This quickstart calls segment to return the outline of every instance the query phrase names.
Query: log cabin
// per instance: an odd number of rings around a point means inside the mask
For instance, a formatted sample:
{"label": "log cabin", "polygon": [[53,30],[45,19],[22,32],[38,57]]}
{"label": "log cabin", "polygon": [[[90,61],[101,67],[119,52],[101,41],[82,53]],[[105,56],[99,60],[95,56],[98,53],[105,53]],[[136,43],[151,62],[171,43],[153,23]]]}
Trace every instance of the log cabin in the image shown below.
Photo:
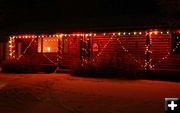
{"label": "log cabin", "polygon": [[169,69],[174,70],[180,70],[180,30],[171,30],[147,29],[145,30],[137,30],[114,32],[99,32],[95,33],[95,32],[84,33],[80,32],[76,33],[65,33],[45,34],[13,35],[9,36],[9,52],[8,50],[9,59],[14,59],[23,60],[27,59],[31,62],[37,62],[43,65],[56,65],[60,68],[66,68],[71,69],[74,64],[78,64],[83,65],[84,62],[94,62],[92,63],[107,61],[110,59],[119,62],[118,58],[125,54],[128,54],[129,59],[133,59],[133,61],[139,64],[146,70],[160,69],[165,70]]}

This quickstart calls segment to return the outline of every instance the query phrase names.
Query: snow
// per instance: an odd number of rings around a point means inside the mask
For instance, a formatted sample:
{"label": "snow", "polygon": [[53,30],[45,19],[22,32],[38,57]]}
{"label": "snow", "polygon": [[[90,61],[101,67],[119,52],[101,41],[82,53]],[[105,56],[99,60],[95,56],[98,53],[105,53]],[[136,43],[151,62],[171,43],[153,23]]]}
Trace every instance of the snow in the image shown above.
{"label": "snow", "polygon": [[164,97],[180,97],[180,83],[166,82],[159,81],[141,80],[127,80],[111,79],[89,78],[77,77],[71,76],[67,74],[20,74],[22,75],[14,74],[0,74],[0,113],[164,113]]}

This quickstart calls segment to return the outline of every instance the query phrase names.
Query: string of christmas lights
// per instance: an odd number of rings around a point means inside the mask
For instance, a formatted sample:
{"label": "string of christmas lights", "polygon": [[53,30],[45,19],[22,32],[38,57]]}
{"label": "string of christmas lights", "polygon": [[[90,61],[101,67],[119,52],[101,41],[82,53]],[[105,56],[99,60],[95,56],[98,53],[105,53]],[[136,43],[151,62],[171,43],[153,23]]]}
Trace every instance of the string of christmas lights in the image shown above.
{"label": "string of christmas lights", "polygon": [[45,54],[43,54],[44,57],[53,64],[57,65],[57,63],[56,63],[52,60]]}
{"label": "string of christmas lights", "polygon": [[89,62],[90,52],[90,36],[86,35],[87,36],[82,36],[80,40],[81,42],[81,65],[84,66]]}
{"label": "string of christmas lights", "polygon": [[[152,68],[151,61],[152,63],[151,54],[152,54],[151,47],[152,41],[151,37],[152,33],[150,32],[151,33],[146,33],[146,46],[145,44],[146,48],[145,52],[146,58],[144,68],[146,70],[150,70]],[[154,32],[156,36],[157,33],[158,32]]]}
{"label": "string of christmas lights", "polygon": [[11,58],[15,58],[15,37],[10,37],[9,44],[9,57]]}
{"label": "string of christmas lights", "polygon": [[124,45],[123,47],[121,40],[120,42],[119,38],[117,38],[118,43],[119,41],[120,46],[123,50],[125,52],[129,54],[129,56],[131,56],[131,57],[134,61],[135,62],[141,65],[141,67],[143,67],[143,63],[139,61],[134,57],[133,56],[131,53],[128,52],[130,51],[126,49]]}
{"label": "string of christmas lights", "polygon": [[22,57],[24,56],[22,55],[25,55],[27,51],[30,47],[34,41],[34,39],[32,39],[28,46],[27,46],[23,52],[24,53],[20,55],[17,59],[18,60]]}
{"label": "string of christmas lights", "polygon": [[[96,33],[73,33],[67,34],[59,33],[55,33],[57,34],[48,35],[44,34],[40,35],[33,35],[35,34],[29,35],[23,35],[11,36],[9,37],[13,37],[18,39],[22,39],[37,38],[42,38],[46,37],[53,38],[57,38],[62,36],[66,37],[77,36],[77,37],[82,36],[91,36],[89,37],[93,36],[97,36],[98,34]],[[105,35],[104,36],[108,34],[111,35],[119,35],[117,36],[124,35],[142,35],[145,33],[143,32],[116,32],[112,33],[102,33],[103,34],[101,35]],[[150,33],[156,35],[160,34],[162,35],[165,34],[169,34],[169,31],[165,32],[155,31]],[[99,33],[100,35],[101,33]]]}
{"label": "string of christmas lights", "polygon": [[140,62],[134,57],[133,56],[133,55],[129,53],[129,50],[128,50],[123,46],[121,41],[117,38],[116,39],[115,34],[112,35],[112,36],[104,46],[102,50],[101,48],[101,51],[94,57],[92,61],[93,61],[93,64],[96,60],[94,59],[96,59],[100,56],[101,56],[104,50],[105,49],[106,49],[109,44],[110,44],[111,40],[115,38],[119,43],[120,44],[122,49],[131,56],[133,60],[137,63],[141,65],[141,67],[144,67],[142,62]]}
{"label": "string of christmas lights", "polygon": [[[13,37],[17,39],[22,39],[37,38],[43,38],[47,37],[52,38],[57,38],[62,36],[67,37],[69,37],[74,36],[72,37],[78,36],[76,37],[83,36],[91,36],[89,37],[93,36],[97,36],[99,34],[95,33],[75,33],[69,34],[55,33],[57,34],[47,35],[44,34],[40,35],[33,35],[35,34],[29,35],[23,35],[11,36],[9,37]],[[120,36],[121,35],[141,35],[144,33],[140,32],[117,32],[113,33],[103,33],[104,36],[108,34],[115,34]]]}
{"label": "string of christmas lights", "polygon": [[[155,66],[156,68],[158,64],[161,63],[167,59],[171,56],[171,52],[169,52],[168,51],[167,55],[166,55],[163,57],[158,61],[157,62],[157,63],[153,65],[153,69]],[[180,46],[180,41],[176,44],[175,48],[171,49],[174,50],[172,52],[176,52],[176,51]]]}
{"label": "string of christmas lights", "polygon": [[108,45],[109,45],[111,41],[114,37],[112,36],[108,41],[103,47],[99,53],[93,58],[92,57],[92,61],[94,64],[97,60],[99,56],[100,57],[102,54],[104,50],[105,49],[106,49]]}
{"label": "string of christmas lights", "polygon": [[62,45],[63,35],[58,36],[60,37],[57,36],[58,40],[58,46],[57,57],[58,69],[59,67],[59,70],[62,65]]}

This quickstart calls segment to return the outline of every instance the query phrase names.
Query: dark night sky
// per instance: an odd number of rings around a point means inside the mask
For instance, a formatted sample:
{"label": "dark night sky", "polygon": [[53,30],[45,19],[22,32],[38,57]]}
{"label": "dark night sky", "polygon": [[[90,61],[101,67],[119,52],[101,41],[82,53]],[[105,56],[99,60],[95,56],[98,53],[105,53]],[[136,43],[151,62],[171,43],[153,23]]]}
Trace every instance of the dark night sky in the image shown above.
{"label": "dark night sky", "polygon": [[[42,25],[58,24],[64,27],[66,23],[74,23],[78,24],[79,21],[88,21],[92,19],[96,20],[97,19],[98,19],[115,18],[123,17],[125,14],[126,16],[133,15],[139,15],[141,16],[146,15],[150,15],[154,16],[160,14],[160,10],[157,3],[157,0],[104,0],[0,0],[0,22],[3,27],[7,29],[21,25],[27,25],[32,24],[36,26],[36,27]],[[87,23],[91,25],[91,22]]]}
{"label": "dark night sky", "polygon": [[156,13],[158,8],[156,2],[152,0],[143,0],[145,1],[139,0],[61,0],[57,1],[53,0],[17,0],[11,0],[13,1],[7,0],[1,0],[1,6],[5,12],[2,12],[7,14],[5,15],[9,17],[16,16],[24,16],[23,18],[46,17],[45,20],[46,18],[57,17],[61,18],[72,17],[88,17],[107,16],[118,16],[124,14],[137,14],[152,13]]}

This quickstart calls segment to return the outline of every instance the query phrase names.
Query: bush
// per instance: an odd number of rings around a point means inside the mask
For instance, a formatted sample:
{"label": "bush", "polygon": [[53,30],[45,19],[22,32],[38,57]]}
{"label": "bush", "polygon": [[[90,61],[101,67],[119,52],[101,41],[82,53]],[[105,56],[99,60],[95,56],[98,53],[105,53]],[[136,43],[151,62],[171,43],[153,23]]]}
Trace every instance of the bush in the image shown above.
{"label": "bush", "polygon": [[118,77],[126,79],[134,79],[139,77],[138,73],[142,70],[141,66],[134,61],[130,55],[128,55],[126,54],[119,57],[110,57],[112,56],[106,57],[106,60],[97,61],[96,63],[87,63],[86,65],[82,66],[78,65],[74,66],[73,71],[72,69],[72,73],[73,75],[84,76],[101,77]]}
{"label": "bush", "polygon": [[51,73],[55,72],[55,71],[57,67],[57,65],[48,64],[46,65],[41,65],[42,69],[43,72],[47,73]]}
{"label": "bush", "polygon": [[28,59],[23,61],[21,60],[11,59],[7,61],[2,64],[2,72],[7,73],[36,73],[40,71],[40,67],[38,63],[34,62],[28,61]]}

